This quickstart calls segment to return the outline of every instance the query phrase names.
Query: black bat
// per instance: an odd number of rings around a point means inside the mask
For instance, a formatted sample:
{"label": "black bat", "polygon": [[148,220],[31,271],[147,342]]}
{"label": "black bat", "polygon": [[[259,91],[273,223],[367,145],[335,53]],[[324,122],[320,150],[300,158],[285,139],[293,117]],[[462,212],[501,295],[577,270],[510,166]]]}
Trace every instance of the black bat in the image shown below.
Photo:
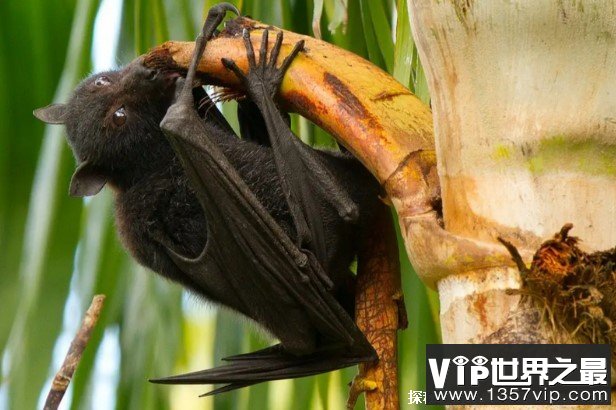
{"label": "black bat", "polygon": [[230,59],[222,63],[240,79],[247,97],[239,102],[242,139],[238,138],[196,79],[196,68],[204,49],[228,10],[239,14],[232,5],[220,4],[211,9],[196,44],[194,56],[182,87],[178,72],[148,69],[140,58],[121,70],[98,73],[82,81],[67,104],[54,104],[34,111],[36,117],[48,123],[66,124],[69,143],[79,163],[70,184],[71,196],[95,195],[107,184],[114,190],[117,226],[124,244],[140,263],[214,302],[224,305],[258,322],[281,342],[277,345],[257,352],[226,358],[229,364],[213,369],[153,381],[161,383],[226,384],[211,394],[270,380],[302,377],[377,359],[375,351],[353,321],[354,276],[349,269],[370,218],[379,205],[377,181],[348,153],[319,151],[301,142],[290,130],[285,113],[276,106],[275,97],[285,72],[304,45],[301,41],[277,68],[282,39],[281,31],[268,55],[268,30],[264,31],[259,62],[255,58],[248,32],[243,32],[250,69],[245,74]]}

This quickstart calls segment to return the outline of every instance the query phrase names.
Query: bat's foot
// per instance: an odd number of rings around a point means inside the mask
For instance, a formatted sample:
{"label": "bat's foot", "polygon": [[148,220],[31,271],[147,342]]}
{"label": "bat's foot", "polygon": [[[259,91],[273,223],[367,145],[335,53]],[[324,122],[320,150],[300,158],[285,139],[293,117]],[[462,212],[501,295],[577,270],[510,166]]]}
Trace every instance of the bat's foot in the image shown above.
{"label": "bat's foot", "polygon": [[246,89],[247,93],[252,100],[256,102],[260,101],[265,97],[273,97],[278,90],[285,74],[294,59],[303,49],[304,41],[299,41],[285,58],[279,67],[276,67],[277,60],[282,46],[283,35],[282,31],[278,31],[276,41],[270,53],[269,60],[267,59],[269,30],[264,29],[259,54],[259,62],[257,62],[248,29],[243,31],[243,36],[248,58],[249,69],[246,74],[239,68],[233,60],[223,58],[222,62],[224,66],[235,74]]}
{"label": "bat's foot", "polygon": [[356,375],[351,383],[349,395],[346,406],[347,410],[352,410],[354,409],[358,399],[361,394],[368,391],[372,391],[378,388],[377,381],[369,380],[360,375]]}

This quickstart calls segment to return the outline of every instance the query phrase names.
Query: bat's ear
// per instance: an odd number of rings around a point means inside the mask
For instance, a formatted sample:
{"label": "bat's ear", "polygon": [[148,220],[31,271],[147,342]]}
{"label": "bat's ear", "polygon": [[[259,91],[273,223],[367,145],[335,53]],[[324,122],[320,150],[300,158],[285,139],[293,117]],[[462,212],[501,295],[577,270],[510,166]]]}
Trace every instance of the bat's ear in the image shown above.
{"label": "bat's ear", "polygon": [[72,197],[83,197],[96,195],[103,188],[107,181],[107,179],[102,172],[91,165],[88,161],[83,161],[77,168],[72,177],[69,192]]}
{"label": "bat's ear", "polygon": [[51,124],[64,124],[67,112],[67,105],[58,103],[59,104],[52,104],[45,107],[39,108],[33,111],[33,115],[38,119],[46,123]]}

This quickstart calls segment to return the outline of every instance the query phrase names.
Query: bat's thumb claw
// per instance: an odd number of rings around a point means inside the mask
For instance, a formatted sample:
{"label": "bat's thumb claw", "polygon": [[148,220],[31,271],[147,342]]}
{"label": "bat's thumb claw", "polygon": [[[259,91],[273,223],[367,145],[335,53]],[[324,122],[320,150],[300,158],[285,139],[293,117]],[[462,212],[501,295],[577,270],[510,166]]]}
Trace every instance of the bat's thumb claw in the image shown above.
{"label": "bat's thumb claw", "polygon": [[227,3],[221,3],[209,9],[208,14],[203,26],[202,31],[202,35],[207,42],[210,39],[218,26],[223,20],[227,11],[230,11],[234,13],[239,16],[240,14],[239,10],[231,4]]}
{"label": "bat's thumb claw", "polygon": [[232,12],[238,16],[240,16],[241,15],[238,9],[233,5],[229,3],[220,3],[213,7],[209,10],[208,15],[214,16],[218,16],[222,15],[224,17],[227,11],[228,11]]}

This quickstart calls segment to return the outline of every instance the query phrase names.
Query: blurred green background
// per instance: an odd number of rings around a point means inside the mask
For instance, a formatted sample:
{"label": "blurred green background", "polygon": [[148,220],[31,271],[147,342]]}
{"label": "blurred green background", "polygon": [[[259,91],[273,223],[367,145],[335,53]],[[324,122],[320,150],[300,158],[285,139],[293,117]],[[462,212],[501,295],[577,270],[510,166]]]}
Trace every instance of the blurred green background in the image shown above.
{"label": "blurred green background", "polygon": [[[32,116],[33,109],[55,101],[65,101],[76,83],[94,70],[123,65],[153,46],[169,39],[193,40],[208,8],[217,1],[185,0],[5,0],[0,2],[0,268],[0,409],[40,409],[49,385],[94,293],[107,294],[106,307],[62,406],[67,409],[342,409],[355,368],[311,378],[270,383],[213,398],[200,399],[196,396],[209,390],[209,386],[172,387],[149,384],[147,378],[212,367],[222,357],[263,347],[269,340],[238,317],[206,305],[132,262],[116,241],[111,195],[106,191],[86,202],[66,195],[75,163],[64,139],[64,127],[45,127]],[[245,15],[303,34],[315,35],[315,28],[324,39],[363,56],[389,72],[427,103],[430,97],[412,38],[405,0],[248,0],[234,2]],[[425,344],[439,342],[437,298],[415,276],[400,242],[405,298],[411,326],[399,335],[401,408],[416,408],[408,404],[408,391],[425,388]],[[329,137],[305,120],[295,117],[292,125],[305,141],[327,146]],[[224,111],[232,117],[234,104],[227,104]]]}

